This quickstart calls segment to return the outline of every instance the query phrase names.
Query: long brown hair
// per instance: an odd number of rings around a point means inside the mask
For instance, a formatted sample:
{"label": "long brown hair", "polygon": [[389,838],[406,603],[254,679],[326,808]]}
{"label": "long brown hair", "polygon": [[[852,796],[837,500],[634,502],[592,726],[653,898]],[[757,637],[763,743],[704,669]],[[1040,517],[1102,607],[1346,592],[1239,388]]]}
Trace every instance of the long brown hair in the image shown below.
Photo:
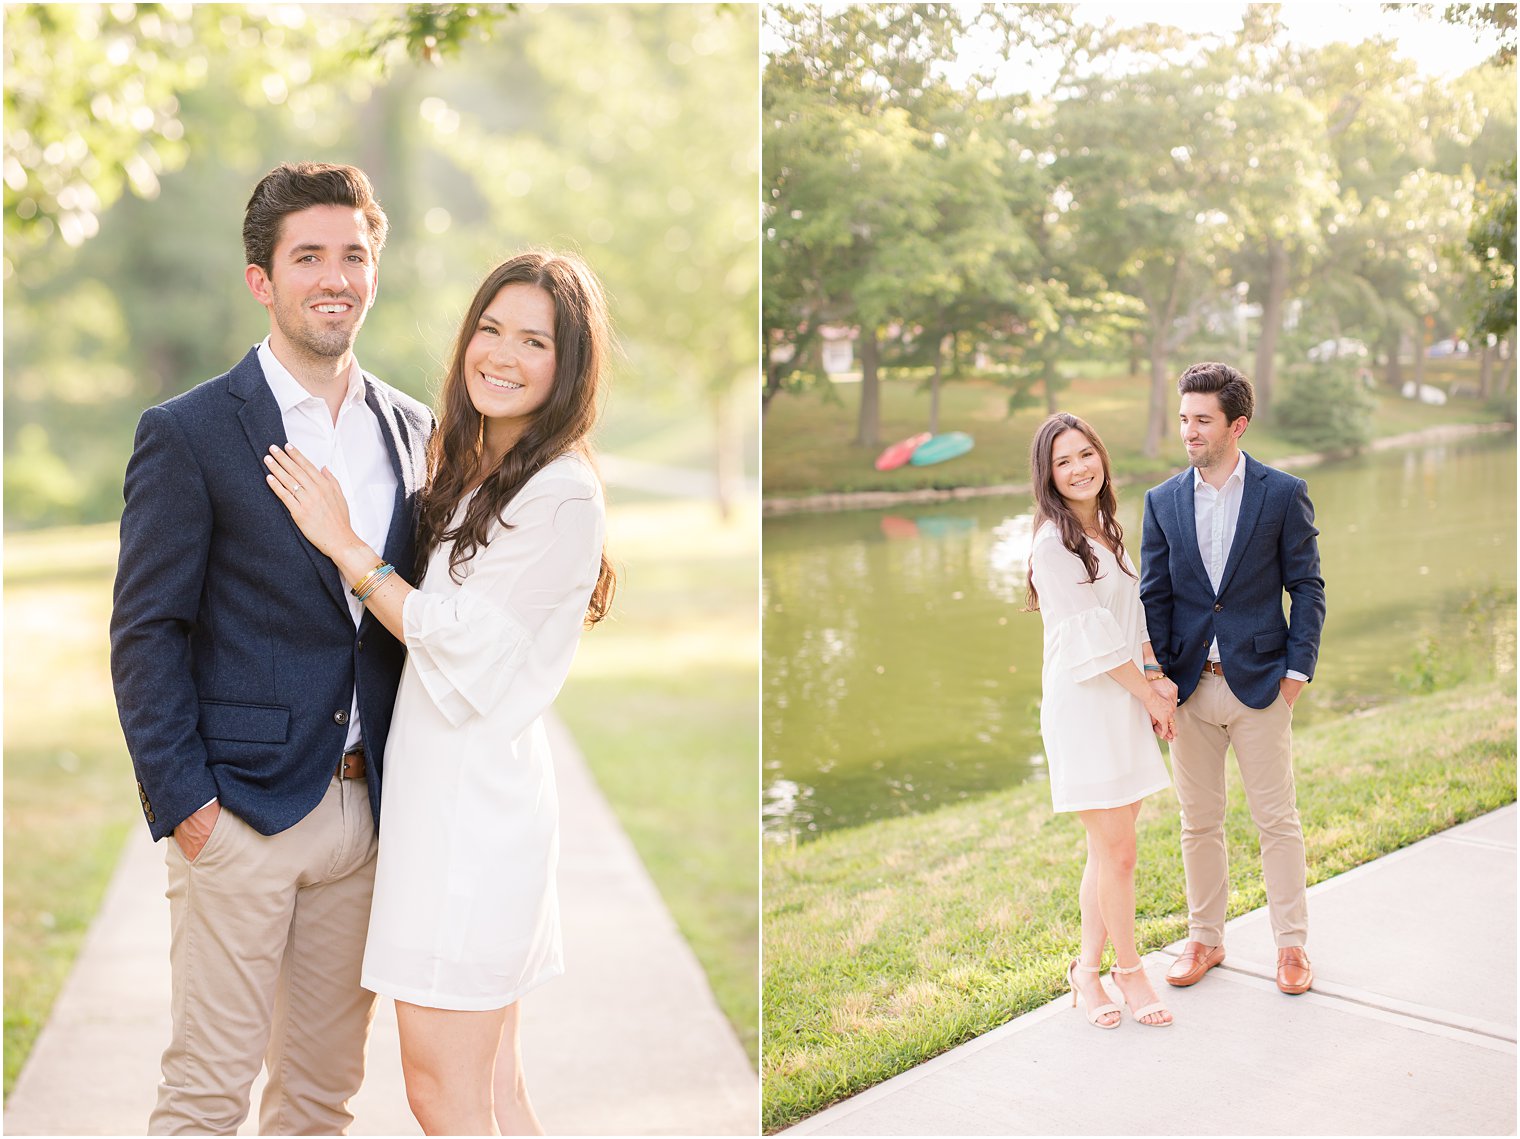
{"label": "long brown hair", "polygon": [[[423,567],[440,542],[453,542],[449,570],[455,581],[462,580],[462,567],[487,543],[488,532],[523,485],[549,462],[569,452],[592,459],[588,438],[600,411],[600,394],[613,345],[606,301],[600,282],[586,264],[573,256],[533,250],[516,256],[495,267],[481,284],[458,331],[451,362],[439,395],[439,419],[428,448],[428,482],[418,501],[419,565]],[[465,376],[465,353],[486,308],[502,288],[519,282],[543,288],[553,301],[556,366],[550,393],[521,436],[492,470],[486,472],[459,525],[450,531],[447,525],[484,463],[483,419],[469,397]],[[608,615],[617,578],[603,548],[599,574],[584,620],[589,627]]]}
{"label": "long brown hair", "polygon": [[[1097,513],[1099,529],[1116,555],[1120,568],[1131,577],[1136,576],[1126,565],[1122,554],[1123,530],[1115,518],[1116,504],[1108,452],[1094,429],[1078,416],[1056,411],[1041,424],[1032,441],[1030,453],[1031,482],[1036,502],[1035,530],[1047,519],[1058,527],[1063,545],[1083,562],[1090,584],[1098,579],[1098,562],[1082,523],[1054,486],[1052,454],[1055,440],[1067,430],[1077,430],[1087,438],[1102,461],[1103,481],[1097,500]],[[1026,610],[1038,610],[1038,594],[1033,584],[1032,561],[1027,580]]]}

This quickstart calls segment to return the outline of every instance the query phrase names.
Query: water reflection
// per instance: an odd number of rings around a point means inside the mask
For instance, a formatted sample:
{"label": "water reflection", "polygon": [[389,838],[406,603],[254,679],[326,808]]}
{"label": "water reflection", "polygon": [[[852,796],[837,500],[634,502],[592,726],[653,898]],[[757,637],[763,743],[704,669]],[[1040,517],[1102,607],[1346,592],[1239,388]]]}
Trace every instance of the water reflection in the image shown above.
{"label": "water reflection", "polygon": [[992,529],[993,541],[988,553],[986,585],[990,593],[1007,603],[1021,606],[1027,591],[1028,560],[1034,531],[1034,514],[1032,510],[1001,521]]}
{"label": "water reflection", "polygon": [[[928,507],[769,519],[764,535],[764,746],[766,834],[785,838],[925,810],[1032,778],[1044,778],[1037,716],[1042,632],[1039,615],[1022,612],[1033,520],[1031,500],[1023,496]],[[1514,612],[1515,450],[1512,436],[1499,440],[1378,455],[1326,465],[1306,474],[1316,507],[1329,612],[1316,682],[1296,717],[1300,725],[1365,706],[1406,690],[1424,655],[1440,655],[1442,640],[1487,623],[1504,630],[1513,622],[1490,618]],[[1131,555],[1139,559],[1142,492],[1130,487],[1121,495],[1119,516]],[[1490,629],[1483,653],[1513,668],[1514,643]]]}

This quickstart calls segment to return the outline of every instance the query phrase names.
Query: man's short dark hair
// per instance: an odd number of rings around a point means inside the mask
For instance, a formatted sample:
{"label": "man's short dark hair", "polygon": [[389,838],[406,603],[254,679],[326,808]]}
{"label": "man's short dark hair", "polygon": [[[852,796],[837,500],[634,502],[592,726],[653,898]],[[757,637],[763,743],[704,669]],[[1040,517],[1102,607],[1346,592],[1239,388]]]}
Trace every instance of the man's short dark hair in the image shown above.
{"label": "man's short dark hair", "polygon": [[1216,394],[1223,412],[1230,423],[1242,417],[1250,421],[1254,410],[1254,390],[1250,380],[1236,369],[1220,362],[1206,362],[1192,365],[1184,371],[1178,382],[1179,394],[1197,393]]}
{"label": "man's short dark hair", "polygon": [[388,232],[388,221],[364,172],[353,166],[324,163],[281,163],[264,176],[255,188],[246,208],[243,230],[246,264],[260,266],[267,274],[272,272],[273,254],[286,216],[316,206],[334,205],[362,211],[368,225],[372,257],[378,259]]}

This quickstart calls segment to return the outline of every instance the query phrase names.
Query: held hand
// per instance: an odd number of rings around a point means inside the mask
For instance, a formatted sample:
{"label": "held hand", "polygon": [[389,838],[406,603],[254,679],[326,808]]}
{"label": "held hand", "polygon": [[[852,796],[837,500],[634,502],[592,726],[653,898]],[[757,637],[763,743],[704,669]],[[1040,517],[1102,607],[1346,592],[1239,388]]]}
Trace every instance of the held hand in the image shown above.
{"label": "held hand", "polygon": [[1285,676],[1280,680],[1280,689],[1283,697],[1291,710],[1305,686],[1305,682]]}
{"label": "held hand", "polygon": [[1153,691],[1160,691],[1175,707],[1178,697],[1178,689],[1174,681],[1164,676],[1154,676],[1147,680]]}
{"label": "held hand", "polygon": [[1175,738],[1175,701],[1159,690],[1157,685],[1149,685],[1149,691],[1144,703],[1156,734],[1163,739],[1169,741]]}
{"label": "held hand", "polygon": [[332,558],[341,550],[359,542],[350,525],[348,505],[337,479],[325,468],[319,470],[293,446],[283,449],[275,444],[264,461],[270,472],[266,479],[273,491],[287,507],[300,530],[317,549]]}
{"label": "held hand", "polygon": [[187,861],[194,862],[209,839],[216,824],[220,811],[219,801],[213,801],[195,812],[180,823],[172,833]]}

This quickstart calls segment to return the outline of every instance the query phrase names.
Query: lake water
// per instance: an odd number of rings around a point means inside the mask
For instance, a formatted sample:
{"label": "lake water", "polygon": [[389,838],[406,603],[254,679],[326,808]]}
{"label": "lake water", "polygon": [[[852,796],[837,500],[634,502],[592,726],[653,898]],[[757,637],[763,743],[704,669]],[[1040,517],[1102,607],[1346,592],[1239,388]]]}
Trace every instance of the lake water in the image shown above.
{"label": "lake water", "polygon": [[[1045,775],[1038,721],[1042,634],[1040,615],[1022,612],[1033,502],[1024,496],[952,504],[771,518],[763,526],[764,645],[763,746],[766,836],[781,840],[927,810]],[[1512,669],[1516,561],[1516,449],[1513,435],[1373,455],[1303,470],[1316,511],[1328,613],[1315,681],[1294,711],[1299,726],[1405,694],[1428,672],[1449,676],[1458,657],[1487,656]],[[1127,487],[1120,492],[1120,518],[1131,554],[1138,561],[1143,487]]]}

